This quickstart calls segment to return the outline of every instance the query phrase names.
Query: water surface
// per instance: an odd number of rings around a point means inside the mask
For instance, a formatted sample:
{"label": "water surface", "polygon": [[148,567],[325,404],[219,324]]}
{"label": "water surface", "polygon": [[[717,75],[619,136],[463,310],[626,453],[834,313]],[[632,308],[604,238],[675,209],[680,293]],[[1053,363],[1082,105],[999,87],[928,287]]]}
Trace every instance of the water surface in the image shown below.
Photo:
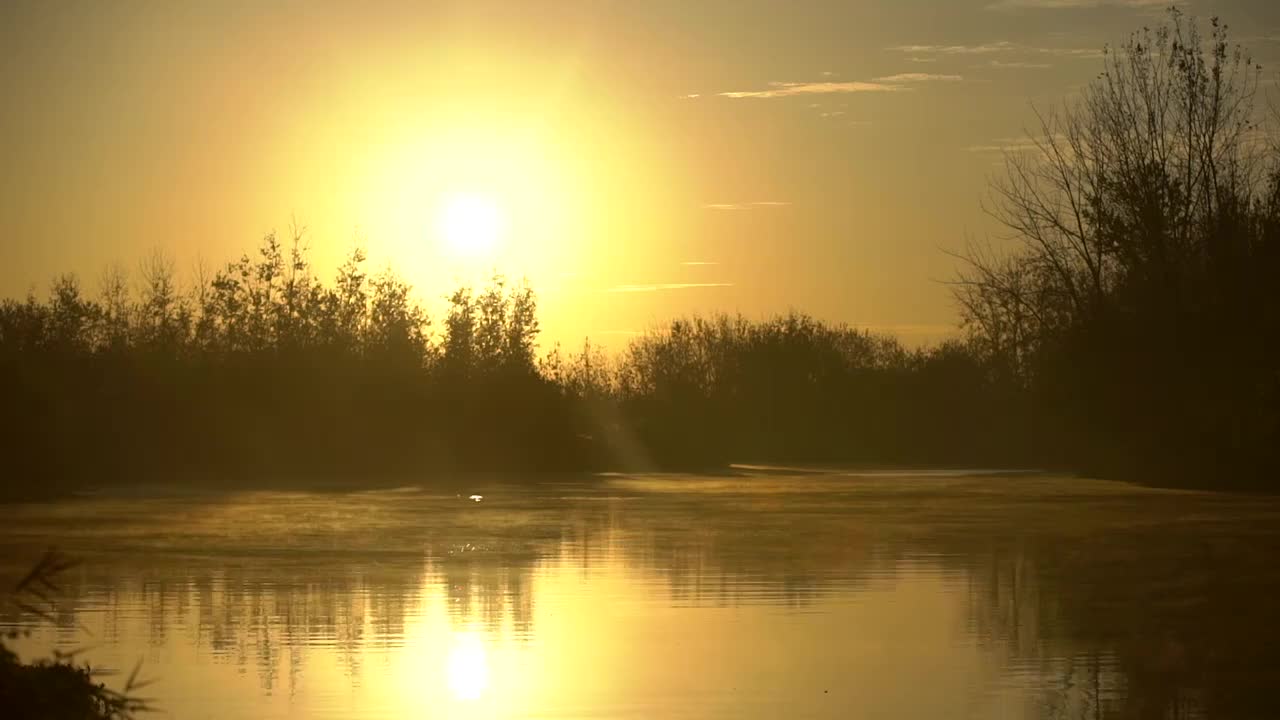
{"label": "water surface", "polygon": [[18,646],[24,656],[83,647],[94,666],[129,669],[140,659],[156,704],[175,718],[913,718],[1278,717],[1280,636],[1273,619],[1279,581],[1280,502],[1252,497],[1154,490],[1076,478],[979,473],[809,473],[745,467],[738,476],[621,476],[538,486],[492,485],[447,492],[411,488],[372,492],[111,495],[8,507],[0,538],[5,576],[16,576],[51,544],[85,561],[66,576],[54,626],[6,608],[0,620],[33,630]]}

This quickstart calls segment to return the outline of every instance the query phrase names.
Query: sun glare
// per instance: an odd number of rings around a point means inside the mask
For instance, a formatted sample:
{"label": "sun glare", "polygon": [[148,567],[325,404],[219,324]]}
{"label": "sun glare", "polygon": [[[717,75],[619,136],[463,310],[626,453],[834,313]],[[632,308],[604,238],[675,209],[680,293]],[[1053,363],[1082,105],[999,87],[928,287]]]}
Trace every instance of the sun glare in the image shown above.
{"label": "sun glare", "polygon": [[488,685],[489,674],[486,653],[482,640],[476,635],[471,633],[464,633],[456,637],[447,661],[448,685],[458,700],[474,700],[480,697]]}
{"label": "sun glare", "polygon": [[457,254],[467,256],[484,256],[490,254],[501,240],[506,224],[506,218],[502,209],[494,199],[485,195],[473,193],[451,193],[444,196],[439,204],[436,220],[439,239],[448,249]]}

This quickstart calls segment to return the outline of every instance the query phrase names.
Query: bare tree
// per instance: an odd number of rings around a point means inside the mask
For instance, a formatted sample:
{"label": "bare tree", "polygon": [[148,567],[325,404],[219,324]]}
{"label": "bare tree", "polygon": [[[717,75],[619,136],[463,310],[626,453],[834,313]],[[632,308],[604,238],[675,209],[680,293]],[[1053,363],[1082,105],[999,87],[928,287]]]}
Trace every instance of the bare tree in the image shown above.
{"label": "bare tree", "polygon": [[1231,236],[1219,231],[1227,219],[1251,207],[1267,184],[1270,157],[1262,141],[1256,103],[1259,69],[1242,49],[1228,43],[1226,26],[1213,19],[1208,39],[1175,8],[1162,26],[1137,32],[1118,48],[1106,52],[1103,71],[1075,101],[1037,115],[1039,129],[1031,136],[1033,150],[1006,153],[1004,177],[994,182],[989,213],[1007,229],[1012,251],[1003,252],[988,246],[971,246],[954,292],[965,324],[983,347],[1023,369],[1041,343],[1114,304],[1158,296],[1161,302],[1182,303],[1188,290],[1186,275],[1219,251]]}

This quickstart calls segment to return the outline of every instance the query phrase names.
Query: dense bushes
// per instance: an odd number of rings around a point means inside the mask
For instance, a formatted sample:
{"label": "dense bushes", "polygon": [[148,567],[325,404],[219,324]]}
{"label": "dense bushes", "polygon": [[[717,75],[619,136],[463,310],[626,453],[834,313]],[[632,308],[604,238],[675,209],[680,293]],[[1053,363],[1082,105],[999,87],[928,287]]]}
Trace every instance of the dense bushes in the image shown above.
{"label": "dense bushes", "polygon": [[1012,437],[1017,401],[993,385],[992,377],[963,344],[952,343],[909,353],[895,339],[840,326],[830,326],[796,313],[760,322],[726,316],[676,320],[663,330],[638,338],[625,352],[613,377],[617,417],[626,418],[636,447],[647,450],[657,465],[723,462],[726,458],[761,461],[849,461],[891,463],[945,463],[1012,462],[1020,456]]}
{"label": "dense bushes", "polygon": [[48,298],[0,304],[0,381],[4,395],[3,440],[15,494],[125,481],[173,483],[208,477],[222,483],[416,474],[457,470],[563,470],[708,466],[732,460],[855,460],[873,462],[992,462],[1008,458],[1011,403],[992,384],[990,374],[962,344],[908,353],[895,340],[794,315],[758,322],[732,317],[682,319],[636,340],[620,357],[608,358],[588,343],[581,353],[536,355],[536,301],[530,289],[497,279],[479,293],[465,288],[452,293],[437,333],[403,281],[390,272],[369,276],[361,252],[352,253],[329,286],[314,278],[300,237],[287,249],[269,235],[254,258],[245,256],[183,290],[162,258],[144,262],[136,294],[120,271],[106,273],[98,298],[88,298],[74,276],[56,278]]}
{"label": "dense bushes", "polygon": [[497,281],[478,296],[464,290],[453,294],[440,338],[432,338],[427,314],[411,299],[409,287],[392,273],[366,275],[363,255],[356,251],[340,268],[333,286],[324,286],[311,273],[300,238],[287,254],[275,237],[267,237],[255,259],[244,257],[182,292],[169,265],[159,259],[144,264],[136,298],[121,272],[107,273],[100,298],[87,299],[75,277],[58,277],[47,300],[6,301],[0,308],[0,389],[6,401],[0,410],[10,490],[20,492],[121,480],[170,482],[201,475],[258,482],[269,477],[398,473],[425,469],[547,468],[572,460],[563,444],[572,439],[562,398],[537,373],[534,365],[535,309],[532,291]]}

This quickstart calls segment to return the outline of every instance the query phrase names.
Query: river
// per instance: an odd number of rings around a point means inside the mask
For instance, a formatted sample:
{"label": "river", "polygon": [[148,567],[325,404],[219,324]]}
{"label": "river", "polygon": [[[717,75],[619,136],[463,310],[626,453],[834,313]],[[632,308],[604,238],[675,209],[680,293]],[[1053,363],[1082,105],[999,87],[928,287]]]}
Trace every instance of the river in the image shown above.
{"label": "river", "polygon": [[532,485],[517,483],[351,492],[105,493],[69,501],[7,505],[0,537],[4,577],[17,577],[50,546],[82,562],[62,577],[49,622],[6,605],[2,624],[32,631],[14,646],[25,659],[77,647],[94,667],[129,671],[139,662],[155,705],[173,718],[935,718],[1280,717],[1280,624],[1275,620],[1280,571],[1280,501],[1260,497],[1162,490],[1074,477],[975,471],[803,471],[780,468],[742,468],[722,476],[607,476]]}

